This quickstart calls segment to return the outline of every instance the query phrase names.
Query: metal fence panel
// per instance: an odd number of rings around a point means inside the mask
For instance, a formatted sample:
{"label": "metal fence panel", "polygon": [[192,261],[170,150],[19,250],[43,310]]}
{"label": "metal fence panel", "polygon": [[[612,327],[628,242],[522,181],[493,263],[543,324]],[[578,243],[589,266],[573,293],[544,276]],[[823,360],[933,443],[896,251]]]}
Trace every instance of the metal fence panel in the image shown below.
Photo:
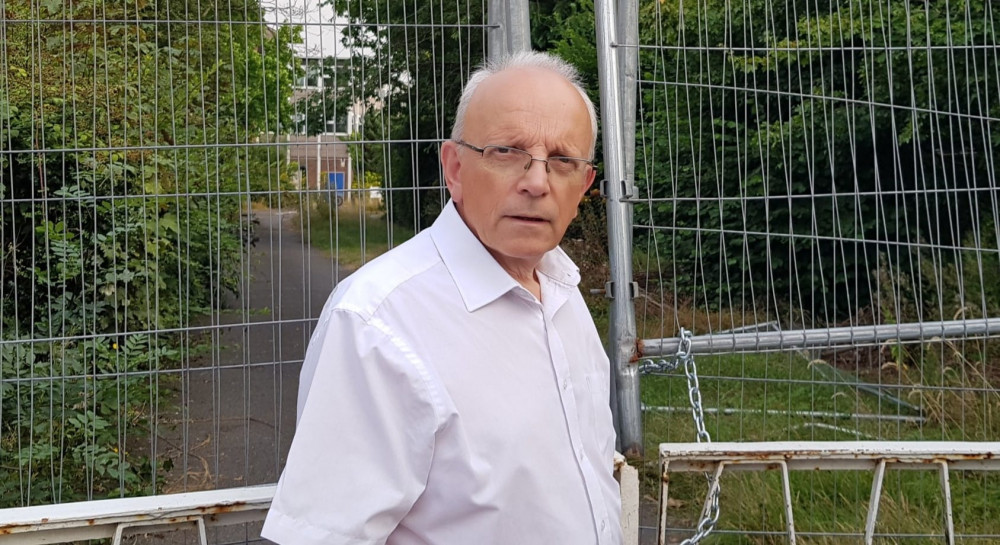
{"label": "metal fence panel", "polygon": [[10,0],[0,3],[0,467],[0,508],[274,483],[278,478],[294,429],[298,369],[315,320],[334,285],[350,271],[426,226],[446,201],[437,158],[439,142],[448,136],[462,82],[484,57],[491,35],[513,45],[506,33],[524,35],[525,6],[511,2],[491,25],[487,0],[382,1],[250,0],[41,2]]}
{"label": "metal fence panel", "polygon": [[[39,2],[6,0],[0,11],[0,507],[273,483],[293,432],[297,371],[315,318],[332,287],[349,271],[428,225],[445,201],[436,147],[447,135],[461,83],[485,55],[527,44],[526,2],[423,0],[276,0]],[[996,153],[1000,134],[1000,67],[993,0],[915,4],[904,0],[816,2],[640,0],[595,3],[601,73],[612,283],[611,340],[623,450],[655,452],[657,443],[694,439],[686,380],[670,361],[681,326],[693,330],[708,432],[723,441],[996,439],[1000,232]],[[814,535],[836,542],[838,525],[852,523],[869,487],[858,476],[807,482],[809,508],[832,516],[812,523]],[[996,480],[955,474],[956,532],[968,539],[996,540]],[[927,518],[935,507],[902,500],[922,495],[924,483],[898,480],[885,486],[900,505],[882,511],[907,523]],[[743,538],[768,540],[777,531],[764,510],[745,510],[721,522]],[[775,483],[752,483],[726,488],[730,505]]]}
{"label": "metal fence panel", "polygon": [[[688,384],[674,357],[681,327],[691,330],[708,433],[720,441],[891,440],[995,440],[1000,434],[996,419],[1000,286],[1000,209],[996,162],[1000,136],[999,80],[994,1],[915,3],[892,0],[812,2],[636,1],[638,38],[612,44],[638,55],[636,197],[624,200],[635,207],[633,263],[637,286],[635,302],[641,363],[646,451],[661,442],[694,442]],[[781,540],[781,483],[744,480],[724,491],[721,524],[734,542]],[[810,478],[800,502],[811,515],[810,530],[817,542],[838,542],[838,532],[855,521],[855,508],[867,501],[869,482],[857,477]],[[970,540],[997,540],[996,495],[996,477],[960,475],[963,513],[956,513],[956,533]],[[931,504],[913,501],[914,494],[937,498],[936,484],[908,478],[885,483],[895,501],[888,520],[903,521],[884,535],[896,542],[938,532],[922,522],[940,520]],[[686,535],[697,521],[701,499],[685,505],[673,536]],[[680,489],[704,492],[697,478]]]}

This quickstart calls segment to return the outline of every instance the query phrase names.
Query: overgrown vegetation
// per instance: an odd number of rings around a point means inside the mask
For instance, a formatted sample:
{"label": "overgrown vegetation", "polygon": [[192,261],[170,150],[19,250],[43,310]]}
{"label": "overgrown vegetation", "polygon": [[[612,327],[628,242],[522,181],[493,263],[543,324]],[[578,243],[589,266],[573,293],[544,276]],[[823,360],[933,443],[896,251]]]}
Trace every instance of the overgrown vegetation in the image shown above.
{"label": "overgrown vegetation", "polygon": [[[438,140],[449,137],[455,108],[470,66],[485,57],[485,30],[478,26],[484,19],[484,4],[431,0],[412,5],[399,2],[381,3],[329,0],[337,12],[355,24],[345,30],[344,45],[356,51],[366,51],[366,55],[356,55],[346,68],[351,71],[342,77],[355,99],[363,104],[379,104],[378,108],[369,108],[364,123],[364,138],[387,142],[376,151],[369,149],[366,158],[377,163],[365,170],[382,173],[387,188],[396,189],[386,194],[386,208],[392,212],[392,221],[417,230],[429,226],[440,210],[441,202],[438,189],[444,185],[439,176]],[[406,31],[399,29],[401,24],[414,25]],[[420,74],[419,82],[413,79],[414,74]]]}
{"label": "overgrown vegetation", "polygon": [[[637,179],[641,195],[653,200],[636,206],[636,310],[640,338],[675,337],[680,325],[703,334],[774,320],[783,329],[869,323],[905,323],[1000,316],[1000,247],[997,240],[994,156],[998,149],[998,105],[980,100],[998,86],[990,3],[977,0],[917,5],[904,2],[748,3],[656,1],[640,2],[640,43],[668,46],[640,48],[640,124]],[[700,356],[702,394],[713,439],[723,441],[826,440],[995,440],[998,435],[1000,341],[966,339],[852,348],[811,354]],[[872,475],[830,473],[793,474],[792,486],[799,531],[855,533],[863,529]],[[784,543],[782,498],[777,475],[735,474],[724,480],[722,528],[736,531],[712,539],[721,543]],[[643,403],[668,410],[646,412],[646,498],[655,498],[660,478],[655,459],[659,442],[692,442],[695,437],[684,374],[642,378]],[[941,490],[934,472],[890,474],[878,527],[881,532],[941,534]],[[964,471],[951,477],[958,533],[995,535],[1000,499],[995,475]],[[572,24],[584,14],[561,12],[537,39],[592,73],[592,38]],[[674,525],[692,528],[703,505],[705,478],[672,476]],[[564,243],[582,268],[600,272],[605,265],[572,238]],[[600,327],[606,323],[606,303],[598,296],[588,300]],[[915,417],[917,421],[855,420],[850,414]],[[843,543],[851,537],[809,536],[810,543]]]}
{"label": "overgrown vegetation", "polygon": [[0,507],[154,492],[169,460],[151,459],[148,441],[163,390],[159,376],[180,358],[181,335],[161,332],[189,325],[193,317],[218,304],[223,291],[235,291],[241,254],[253,232],[243,215],[254,192],[276,189],[288,177],[283,157],[259,138],[286,125],[294,65],[289,47],[299,30],[290,26],[272,32],[260,23],[261,13],[257,0],[191,3],[182,0],[110,2],[29,2],[25,0],[4,3],[0,35],[4,45],[0,83],[0,413]]}
{"label": "overgrown vegetation", "polygon": [[379,202],[371,201],[362,193],[360,197],[349,200],[340,206],[333,206],[325,199],[313,200],[303,223],[304,232],[308,235],[309,243],[314,246],[330,252],[341,269],[352,271],[369,261],[411,238],[414,234],[412,230],[391,222]]}
{"label": "overgrown vegetation", "polygon": [[[981,100],[999,86],[994,31],[990,1],[963,0],[915,5],[905,0],[882,0],[772,3],[758,0],[735,4],[712,0],[690,3],[671,0],[641,3],[640,41],[678,47],[640,52],[642,80],[684,83],[642,87],[644,133],[639,144],[647,166],[637,174],[643,194],[660,200],[636,212],[646,225],[670,226],[670,230],[642,231],[655,239],[676,272],[676,284],[690,286],[699,306],[724,306],[728,300],[754,300],[754,294],[776,294],[778,308],[809,309],[803,323],[830,324],[857,315],[859,303],[874,299],[874,271],[888,262],[894,275],[916,275],[919,271],[903,248],[923,243],[946,249],[989,229],[966,209],[998,212],[990,188],[995,188],[996,167],[990,163],[1000,141],[1000,124],[981,121],[1000,117],[1000,104]],[[923,255],[938,267],[961,266],[959,253],[941,250]],[[936,194],[942,190],[963,196],[959,202]],[[895,319],[874,308],[875,319]]]}

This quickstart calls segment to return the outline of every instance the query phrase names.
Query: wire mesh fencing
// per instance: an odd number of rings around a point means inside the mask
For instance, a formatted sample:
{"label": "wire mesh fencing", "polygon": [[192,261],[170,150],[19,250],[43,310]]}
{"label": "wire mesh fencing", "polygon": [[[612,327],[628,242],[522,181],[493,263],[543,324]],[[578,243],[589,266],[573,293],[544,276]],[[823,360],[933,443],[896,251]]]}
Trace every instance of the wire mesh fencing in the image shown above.
{"label": "wire mesh fencing", "polygon": [[446,201],[437,158],[439,141],[448,136],[462,82],[486,54],[491,28],[487,2],[446,1],[334,2],[279,0],[37,2],[12,0],[0,2],[0,422],[0,508],[275,483],[294,432],[298,369],[315,320],[334,285],[349,272],[428,225]]}
{"label": "wire mesh fencing", "polygon": [[[333,286],[350,271],[429,225],[447,199],[437,156],[439,142],[448,137],[461,84],[488,52],[526,47],[525,2],[476,1],[158,0],[67,2],[5,0],[0,12],[0,507],[274,483],[294,431],[298,368],[314,321]],[[613,204],[588,194],[566,242],[574,257],[596,262],[611,249],[611,261],[585,271],[586,287],[634,297],[635,317],[593,302],[600,322],[641,350],[646,453],[662,442],[694,442],[689,385],[674,360],[681,326],[695,332],[689,346],[699,368],[704,431],[719,441],[886,440],[996,440],[1000,233],[996,153],[1000,134],[1000,56],[992,0],[915,3],[902,0],[815,2],[639,0],[597,4],[596,23],[621,32],[597,50],[603,68],[617,71],[621,105],[602,113],[605,150],[612,133],[621,156],[599,158],[622,176],[603,185]],[[823,544],[858,540],[872,480],[868,474],[792,475],[800,534]],[[718,540],[739,543],[781,541],[781,480],[757,476],[723,479]],[[940,536],[937,476],[889,475],[877,535],[891,541],[922,542]],[[956,534],[968,543],[998,540],[996,478],[970,471],[952,477]],[[679,528],[668,528],[669,540],[686,534],[697,520],[704,481],[677,476],[670,487]],[[634,244],[612,245],[604,221],[617,204],[627,205]],[[628,281],[604,283],[625,265]]]}
{"label": "wire mesh fencing", "polygon": [[[623,32],[616,47],[637,57],[635,194],[624,198],[634,205],[637,336],[647,361],[641,366],[646,452],[656,452],[656,443],[695,441],[687,381],[674,358],[679,328],[692,329],[707,431],[717,441],[896,440],[987,441],[1000,436],[996,415],[1000,360],[1000,268],[997,152],[1000,140],[1000,90],[995,3],[988,1],[918,3],[890,0],[836,2],[688,1],[635,2],[632,37]],[[798,488],[796,523],[817,543],[860,541],[872,475],[792,475],[792,489]],[[783,540],[781,479],[755,476],[723,482],[719,543],[770,542]],[[942,537],[938,477],[911,472],[887,482],[877,535],[892,542],[938,542]],[[964,542],[992,542],[999,538],[996,477],[973,472],[951,477],[956,496],[955,533]],[[704,500],[704,477],[670,482],[688,494],[667,540],[691,534]]]}

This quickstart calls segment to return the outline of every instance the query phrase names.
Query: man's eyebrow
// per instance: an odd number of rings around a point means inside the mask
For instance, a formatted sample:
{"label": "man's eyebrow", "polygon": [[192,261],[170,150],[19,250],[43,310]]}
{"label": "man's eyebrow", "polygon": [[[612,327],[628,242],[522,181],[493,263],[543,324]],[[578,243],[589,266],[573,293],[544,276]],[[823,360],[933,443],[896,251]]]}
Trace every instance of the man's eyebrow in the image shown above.
{"label": "man's eyebrow", "polygon": [[510,138],[501,138],[496,142],[492,144],[496,145],[520,149],[521,150],[526,150],[525,142],[521,139],[516,137],[512,137]]}
{"label": "man's eyebrow", "polygon": [[550,152],[550,156],[559,156],[575,158],[584,158],[586,154],[585,150],[578,153],[571,151],[563,145],[558,145],[554,150]]}
{"label": "man's eyebrow", "polygon": [[[493,139],[494,141],[487,142],[483,145],[501,146],[518,149],[526,152],[529,147],[523,137],[515,136],[506,137],[501,136]],[[566,144],[560,143],[554,145],[551,149],[547,148],[546,152],[548,156],[575,157],[585,158],[586,152],[574,153],[570,151]]]}

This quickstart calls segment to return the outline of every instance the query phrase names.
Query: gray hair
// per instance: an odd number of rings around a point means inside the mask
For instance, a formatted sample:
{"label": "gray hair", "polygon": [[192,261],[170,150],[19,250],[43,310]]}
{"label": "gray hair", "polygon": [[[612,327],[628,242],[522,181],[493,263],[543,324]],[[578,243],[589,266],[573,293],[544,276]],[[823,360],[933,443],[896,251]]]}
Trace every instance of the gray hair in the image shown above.
{"label": "gray hair", "polygon": [[581,76],[575,67],[561,58],[549,53],[533,51],[520,51],[484,62],[470,77],[463,90],[458,106],[451,136],[452,140],[459,140],[463,137],[465,118],[469,104],[480,83],[492,76],[507,70],[525,68],[535,68],[550,71],[564,78],[577,90],[586,104],[592,127],[592,135],[590,149],[590,157],[594,155],[598,130],[596,108],[583,88]]}

